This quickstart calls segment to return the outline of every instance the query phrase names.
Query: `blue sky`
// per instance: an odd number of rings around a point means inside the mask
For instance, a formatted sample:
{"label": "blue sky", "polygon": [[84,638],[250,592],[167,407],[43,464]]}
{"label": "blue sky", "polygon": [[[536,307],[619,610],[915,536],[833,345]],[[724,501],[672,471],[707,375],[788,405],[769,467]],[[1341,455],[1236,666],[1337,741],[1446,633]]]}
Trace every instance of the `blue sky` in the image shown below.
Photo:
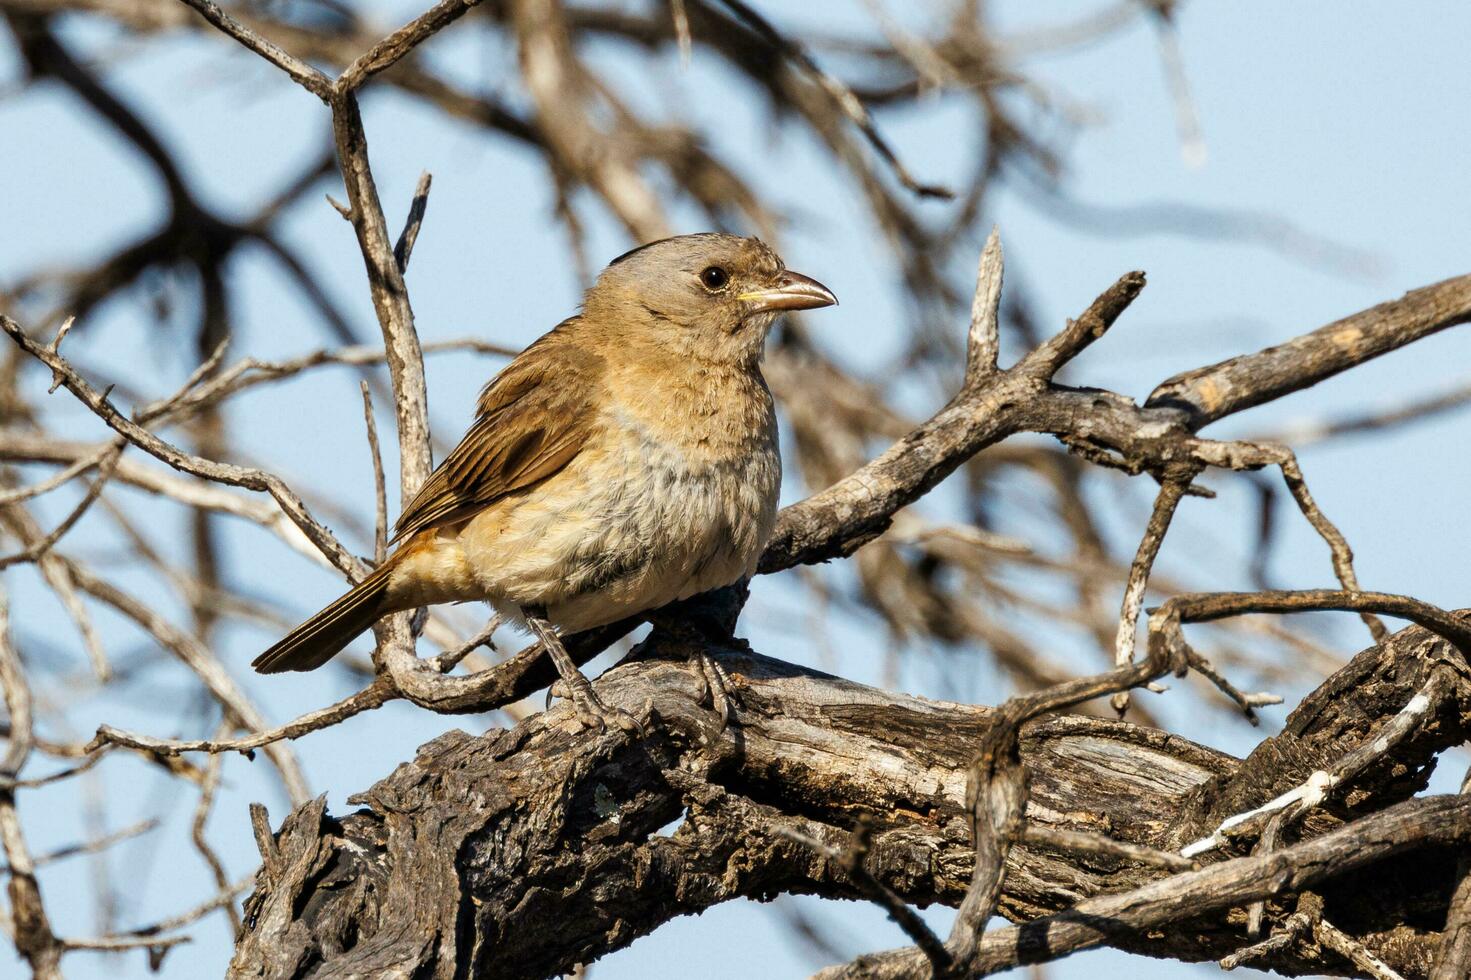
{"label": "blue sky", "polygon": [[[1179,17],[1183,54],[1209,154],[1203,167],[1185,165],[1153,33],[1143,22],[1085,51],[1029,61],[1032,77],[1087,109],[1092,122],[1069,141],[1067,191],[1098,213],[1097,224],[1066,220],[1016,184],[1002,189],[972,233],[976,250],[995,221],[1008,248],[1008,278],[1027,283],[1043,324],[1057,326],[1127,269],[1147,269],[1150,285],[1112,333],[1077,362],[1068,378],[1141,397],[1171,373],[1274,342],[1471,267],[1470,78],[1463,59],[1471,12],[1465,4],[1363,5],[1194,2]],[[383,90],[364,101],[374,168],[393,225],[400,221],[419,171],[433,171],[434,191],[408,280],[424,340],[472,335],[523,345],[574,309],[580,288],[540,165],[529,155]],[[834,288],[843,306],[807,320],[816,341],[846,365],[875,375],[890,366],[905,313],[897,277],[847,185],[820,168],[812,146],[732,96],[732,77],[698,53],[687,70],[670,58],[657,85],[634,77],[619,51],[597,52],[610,77],[700,124],[756,184],[793,209],[785,259]],[[181,37],[149,44],[146,57],[117,57],[109,78],[158,130],[210,204],[243,214],[325,147],[324,108],[274,70],[226,43]],[[153,226],[164,198],[149,168],[63,91],[44,85],[0,102],[0,284],[40,266],[84,264]],[[1451,606],[1468,605],[1470,530],[1460,507],[1471,472],[1464,416],[1450,415],[1380,439],[1305,449],[1301,460],[1318,500],[1354,544],[1362,584]],[[240,450],[370,516],[372,499],[355,375],[338,370],[241,398],[232,409]],[[739,903],[672,924],[595,966],[595,977],[800,976],[825,963],[761,908]],[[120,759],[99,768],[96,788],[122,804],[106,818],[114,830],[176,798],[171,823],[111,858],[113,873],[136,889],[139,921],[187,906],[210,891],[205,869],[185,844],[192,797]],[[1223,436],[1390,404],[1468,380],[1471,338],[1462,327],[1220,427]],[[306,772],[335,808],[448,726],[483,731],[485,718],[446,719],[394,705],[301,743]],[[171,329],[143,302],[108,305],[68,345],[77,363],[131,375],[150,393],[172,390],[189,368],[191,311],[175,311]],[[1218,475],[1219,501],[1187,501],[1162,559],[1203,587],[1245,587],[1238,559],[1251,531],[1250,492],[1240,480]],[[284,357],[328,344],[312,313],[265,259],[239,263],[236,356]],[[315,194],[291,210],[285,229],[365,337],[377,334],[351,229]],[[228,524],[227,545],[253,590],[306,614],[336,593],[338,580],[248,527]],[[946,181],[962,166],[966,118],[941,103],[879,118],[886,133],[921,179]],[[278,722],[348,693],[343,675],[255,679],[245,665],[271,638],[265,630],[231,625],[221,636],[224,659]],[[264,799],[278,823],[287,807],[262,766],[231,757],[211,831],[234,875],[254,867],[245,804]],[[167,668],[134,701],[82,700],[69,710],[79,734],[104,722],[170,736],[193,691]],[[760,651],[804,662],[817,659],[789,615],[801,594],[781,575],[761,580],[742,628]],[[440,357],[429,364],[431,414],[442,437],[456,437],[492,362]],[[20,637],[79,658],[69,625],[27,569],[6,571]],[[89,835],[82,790],[61,786],[25,800],[26,829],[39,852]],[[898,944],[903,937],[872,907],[785,899],[831,926],[847,954]],[[1268,230],[1246,240],[1183,233],[1134,217],[1167,203],[1259,215]],[[57,929],[70,935],[93,932],[90,868],[74,860],[42,878]],[[1260,733],[1218,713],[1180,711],[1165,696],[1158,711],[1178,732],[1240,754],[1283,719],[1269,710]],[[1327,553],[1309,529],[1288,518],[1274,573],[1284,585],[1329,585]],[[508,73],[514,53],[453,29],[433,54],[466,78],[492,81]],[[858,617],[831,624],[844,675],[877,682],[882,631]],[[165,963],[165,977],[216,976],[228,954],[228,929],[218,917]],[[1049,968],[1049,977],[1183,975],[1186,968],[1096,951]],[[991,4],[1005,32],[1069,19],[1099,4]],[[1109,483],[1117,540],[1137,538],[1148,490]],[[66,962],[71,977],[145,975],[141,954],[113,960],[81,953]],[[862,3],[812,2],[801,13],[847,30],[867,23]],[[591,259],[602,262],[630,244],[600,215],[592,222]],[[66,36],[96,54],[118,53],[112,32],[76,22]],[[918,694],[938,691],[933,664],[913,657],[900,683]],[[1292,229],[1363,261],[1325,263],[1298,248]],[[142,642],[126,625],[99,613],[110,648],[120,655]],[[58,410],[75,438],[101,437],[92,417],[72,408]],[[965,696],[991,702],[1006,690],[983,667]],[[178,512],[133,495],[120,498],[151,519],[178,522]],[[112,539],[89,517],[73,546],[101,550]],[[372,5],[387,27],[419,7],[398,2]],[[0,50],[0,79],[18,77],[10,49]],[[1339,648],[1350,653],[1362,638],[1343,630]],[[153,340],[161,329],[177,340],[177,353]]]}

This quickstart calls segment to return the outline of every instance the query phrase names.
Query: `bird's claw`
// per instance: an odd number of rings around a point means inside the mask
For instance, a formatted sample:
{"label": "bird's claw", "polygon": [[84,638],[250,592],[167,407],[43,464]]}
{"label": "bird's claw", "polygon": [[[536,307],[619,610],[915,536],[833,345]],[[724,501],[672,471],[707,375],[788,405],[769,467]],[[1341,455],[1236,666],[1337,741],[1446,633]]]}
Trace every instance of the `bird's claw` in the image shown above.
{"label": "bird's claw", "polygon": [[690,657],[697,669],[705,687],[700,699],[703,704],[707,697],[711,706],[720,717],[720,725],[716,735],[722,734],[729,728],[732,716],[732,703],[729,693],[729,683],[724,671],[717,661],[701,648],[696,648]]}
{"label": "bird's claw", "polygon": [[601,700],[589,683],[584,680],[583,685],[569,684],[559,680],[549,691],[549,698],[554,695],[564,698],[570,704],[574,717],[582,729],[601,732],[616,728],[633,735],[644,737],[647,733],[641,722],[631,714],[619,708],[610,707]]}
{"label": "bird's claw", "polygon": [[574,705],[578,720],[587,727],[602,732],[615,727],[630,735],[644,737],[648,734],[641,722],[631,714],[619,708],[611,708],[595,698],[591,705]]}

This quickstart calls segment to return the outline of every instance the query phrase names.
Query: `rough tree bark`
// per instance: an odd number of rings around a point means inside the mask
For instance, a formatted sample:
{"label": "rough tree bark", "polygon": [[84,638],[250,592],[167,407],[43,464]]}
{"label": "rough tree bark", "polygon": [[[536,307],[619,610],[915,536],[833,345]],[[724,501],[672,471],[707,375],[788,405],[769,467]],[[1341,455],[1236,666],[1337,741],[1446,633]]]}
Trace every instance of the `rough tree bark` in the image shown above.
{"label": "rough tree bark", "polygon": [[[973,857],[964,805],[965,773],[990,709],[895,695],[719,643],[705,649],[729,673],[737,723],[722,733],[686,660],[689,642],[657,633],[597,684],[604,700],[652,719],[648,739],[580,734],[561,704],[506,731],[448,732],[352,801],[363,809],[333,817],[320,798],[292,812],[266,854],[230,973],[235,977],[461,976],[540,977],[554,975],[626,945],[669,919],[736,898],[767,899],[786,892],[863,897],[841,867],[787,836],[791,831],[842,848],[860,820],[873,827],[865,867],[907,902],[958,904],[968,885]],[[1217,959],[1247,944],[1245,902],[1267,897],[1267,923],[1279,926],[1294,910],[1270,899],[1286,885],[1316,890],[1330,919],[1407,977],[1427,974],[1456,880],[1446,843],[1471,834],[1462,800],[1413,800],[1404,811],[1383,811],[1422,789],[1438,752],[1465,739],[1471,704],[1459,654],[1445,641],[1413,626],[1364,651],[1300,704],[1284,729],[1242,761],[1159,730],[1076,715],[1041,720],[1023,730],[1022,755],[1031,777],[1028,824],[1171,850],[1211,832],[1226,817],[1261,805],[1377,734],[1442,669],[1454,678],[1417,728],[1308,821],[1314,860],[1267,871],[1228,845],[1200,857],[1224,865],[1182,875],[1173,914],[1155,912],[1150,929],[1121,909],[1094,921],[1076,911],[1033,923],[1094,896],[1111,896],[1162,879],[1167,872],[1131,860],[1022,841],[1009,856],[1001,912],[1026,928],[986,934],[980,953],[987,969],[1045,957],[1055,934],[1066,949],[1101,944],[1185,960]],[[1259,962],[1283,973],[1355,974],[1353,965],[1309,939]],[[1346,821],[1373,811],[1375,822],[1323,838]],[[1440,828],[1418,842],[1401,839],[1425,821]]]}

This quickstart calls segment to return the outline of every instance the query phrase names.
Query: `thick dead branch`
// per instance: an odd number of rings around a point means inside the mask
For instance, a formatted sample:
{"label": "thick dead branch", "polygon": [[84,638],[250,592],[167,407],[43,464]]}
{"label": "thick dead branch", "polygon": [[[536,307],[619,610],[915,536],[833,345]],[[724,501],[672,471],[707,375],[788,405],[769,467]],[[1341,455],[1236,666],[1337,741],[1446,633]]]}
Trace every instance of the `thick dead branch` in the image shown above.
{"label": "thick dead branch", "polygon": [[[958,903],[966,893],[973,863],[963,775],[978,736],[993,728],[993,711],[893,695],[733,649],[709,649],[730,679],[737,724],[712,748],[706,737],[717,721],[699,702],[704,685],[685,667],[686,651],[654,643],[597,683],[605,702],[657,718],[648,739],[574,737],[572,712],[563,707],[477,739],[456,732],[424,747],[416,760],[355,800],[368,808],[334,821],[316,804],[289,817],[275,843],[283,872],[259,878],[234,968],[237,976],[319,969],[323,975],[391,971],[545,977],[628,943],[667,919],[734,898],[797,891],[866,898],[841,864],[792,840],[789,831],[841,853],[858,818],[874,821],[865,868],[909,904]],[[1325,896],[1331,921],[1407,976],[1431,956],[1433,933],[1405,928],[1444,910],[1456,882],[1439,849],[1471,833],[1465,801],[1437,798],[1383,811],[1420,783],[1402,778],[1460,739],[1466,693],[1458,688],[1389,758],[1358,776],[1354,809],[1374,815],[1346,826],[1326,813],[1307,822],[1313,833],[1342,828],[1277,851],[1161,878],[1160,862],[1105,848],[1060,858],[1058,842],[1022,836],[1011,849],[999,911],[1020,921],[1056,914],[1046,925],[984,936],[975,961],[984,970],[1102,942],[1184,959],[1218,959],[1246,944],[1245,903],[1310,885]],[[1317,719],[1284,732],[1275,755],[1238,762],[1174,736],[1115,722],[1071,716],[1026,726],[1018,745],[1031,778],[1028,823],[1075,835],[1100,835],[1156,851],[1171,848],[1220,809],[1222,796],[1273,792],[1282,755],[1296,740],[1330,749],[1343,725],[1392,715],[1411,700],[1451,647],[1413,627],[1368,650],[1304,703]],[[1285,973],[1342,972],[1345,964],[1315,945],[1270,952],[1262,962]],[[1376,885],[1367,895],[1351,874],[1371,864]],[[682,813],[685,821],[671,837],[652,833]],[[1272,906],[1267,917],[1278,925],[1291,913]],[[1120,923],[1103,931],[1094,912]]]}

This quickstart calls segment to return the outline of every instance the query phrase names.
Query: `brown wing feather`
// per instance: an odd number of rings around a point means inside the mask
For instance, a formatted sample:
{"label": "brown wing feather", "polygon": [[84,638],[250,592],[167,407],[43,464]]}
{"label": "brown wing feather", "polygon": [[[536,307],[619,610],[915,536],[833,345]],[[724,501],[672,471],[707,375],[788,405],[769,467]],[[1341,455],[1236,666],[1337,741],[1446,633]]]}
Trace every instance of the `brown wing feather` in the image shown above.
{"label": "brown wing feather", "polygon": [[603,360],[575,342],[574,321],[568,321],[527,348],[484,388],[477,404],[477,418],[459,444],[441,463],[403,512],[395,528],[395,541],[418,531],[463,521],[498,499],[535,485],[563,468],[582,450],[595,419],[593,392],[599,387]]}

